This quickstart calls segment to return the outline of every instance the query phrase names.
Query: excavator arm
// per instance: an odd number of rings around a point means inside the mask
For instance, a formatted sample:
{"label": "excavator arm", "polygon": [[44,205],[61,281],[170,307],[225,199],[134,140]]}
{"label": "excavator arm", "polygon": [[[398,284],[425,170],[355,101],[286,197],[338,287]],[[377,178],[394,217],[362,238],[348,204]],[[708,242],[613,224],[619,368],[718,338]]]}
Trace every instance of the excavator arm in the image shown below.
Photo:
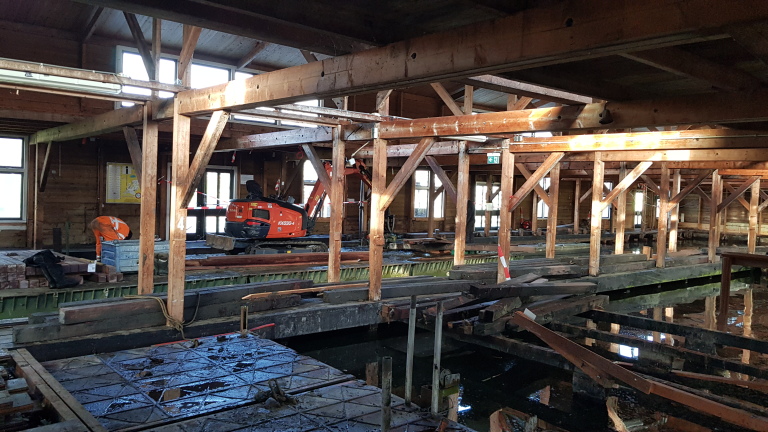
{"label": "excavator arm", "polygon": [[[317,181],[305,205],[305,210],[310,217],[313,222],[318,216],[327,192],[322,182]],[[370,173],[365,165],[362,161],[356,160],[353,167],[344,167],[344,173],[345,177],[358,178],[371,190],[371,177]],[[330,162],[324,161],[323,166],[330,177],[333,169]]]}

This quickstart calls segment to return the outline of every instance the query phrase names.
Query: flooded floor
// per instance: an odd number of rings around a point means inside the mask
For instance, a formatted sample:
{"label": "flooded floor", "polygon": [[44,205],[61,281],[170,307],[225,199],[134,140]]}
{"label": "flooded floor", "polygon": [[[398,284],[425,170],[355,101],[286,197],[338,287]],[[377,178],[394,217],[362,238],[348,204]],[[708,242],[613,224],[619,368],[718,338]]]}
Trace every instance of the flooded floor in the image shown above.
{"label": "flooded floor", "polygon": [[[459,422],[478,431],[489,431],[489,416],[496,410],[507,407],[544,418],[570,431],[588,431],[611,430],[605,405],[573,394],[572,373],[496,352],[458,343],[446,337],[443,349],[442,367],[461,375],[459,399],[457,405]],[[405,371],[406,326],[401,323],[392,323],[372,332],[360,331],[335,334],[319,337],[297,338],[283,342],[305,355],[310,356],[374,385],[378,385],[378,364],[382,356],[393,356],[395,394],[403,395]],[[694,286],[681,284],[630,292],[614,292],[607,310],[614,312],[702,328],[715,330],[720,281],[710,280]],[[768,341],[768,288],[764,282],[741,279],[732,282],[726,332]],[[649,430],[648,425],[666,423],[654,430],[682,430],[672,426],[674,422],[653,409],[655,402],[626,391],[618,391],[618,412],[633,430]],[[429,406],[429,390],[425,387],[431,384],[433,333],[420,331],[417,335],[414,371],[414,399],[424,396],[421,406]],[[676,346],[683,342],[682,338],[665,334],[622,327],[614,324],[610,332]],[[765,367],[768,363],[768,355],[741,349],[727,348],[716,351],[719,356],[747,364]],[[603,347],[616,355],[616,359],[635,360],[643,355],[638,348],[617,344],[607,344]],[[715,426],[708,430],[740,430]],[[518,334],[529,341],[537,340],[530,335]]]}

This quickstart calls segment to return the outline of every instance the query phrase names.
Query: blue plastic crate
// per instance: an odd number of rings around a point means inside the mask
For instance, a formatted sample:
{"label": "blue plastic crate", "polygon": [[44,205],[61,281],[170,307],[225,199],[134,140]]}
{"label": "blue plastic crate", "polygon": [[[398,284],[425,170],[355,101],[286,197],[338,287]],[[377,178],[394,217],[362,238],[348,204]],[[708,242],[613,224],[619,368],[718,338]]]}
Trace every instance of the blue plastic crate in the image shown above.
{"label": "blue plastic crate", "polygon": [[[108,265],[114,266],[118,272],[138,272],[139,254],[139,240],[123,240],[121,241],[112,241],[102,242],[102,249],[101,262]],[[161,242],[155,242],[155,253],[169,251],[169,241],[163,241]]]}

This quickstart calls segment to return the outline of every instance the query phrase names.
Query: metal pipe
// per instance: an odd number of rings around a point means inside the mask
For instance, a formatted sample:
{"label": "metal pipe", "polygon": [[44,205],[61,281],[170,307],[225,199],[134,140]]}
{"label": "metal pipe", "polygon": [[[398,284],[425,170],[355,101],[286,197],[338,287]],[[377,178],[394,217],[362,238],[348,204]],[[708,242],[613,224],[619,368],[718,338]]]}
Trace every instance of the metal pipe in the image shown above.
{"label": "metal pipe", "polygon": [[432,391],[431,404],[431,410],[432,414],[437,415],[439,408],[440,383],[439,383],[441,364],[442,328],[444,308],[444,303],[441,301],[437,303],[437,312],[435,324],[434,356],[433,361]]}
{"label": "metal pipe", "polygon": [[392,400],[391,396],[392,384],[392,357],[388,356],[382,358],[382,410],[381,431],[386,432],[390,429],[392,415],[391,410],[391,404]]}
{"label": "metal pipe", "polygon": [[244,334],[248,329],[248,307],[247,305],[243,305],[241,306],[240,327],[240,331]]}
{"label": "metal pipe", "polygon": [[404,396],[406,406],[410,407],[412,398],[412,387],[413,363],[415,343],[416,315],[417,295],[412,295],[411,299],[408,326],[407,352],[406,363],[405,391]]}

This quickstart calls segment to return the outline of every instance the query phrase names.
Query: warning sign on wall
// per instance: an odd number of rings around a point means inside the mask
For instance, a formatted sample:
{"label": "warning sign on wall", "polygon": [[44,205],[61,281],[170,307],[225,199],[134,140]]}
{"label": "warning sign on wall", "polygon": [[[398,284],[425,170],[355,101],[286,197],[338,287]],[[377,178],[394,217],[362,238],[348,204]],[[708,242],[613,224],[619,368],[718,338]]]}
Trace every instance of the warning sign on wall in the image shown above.
{"label": "warning sign on wall", "polygon": [[141,196],[138,177],[131,164],[113,163],[107,163],[106,188],[107,186],[106,197],[106,203],[116,203],[139,204]]}

